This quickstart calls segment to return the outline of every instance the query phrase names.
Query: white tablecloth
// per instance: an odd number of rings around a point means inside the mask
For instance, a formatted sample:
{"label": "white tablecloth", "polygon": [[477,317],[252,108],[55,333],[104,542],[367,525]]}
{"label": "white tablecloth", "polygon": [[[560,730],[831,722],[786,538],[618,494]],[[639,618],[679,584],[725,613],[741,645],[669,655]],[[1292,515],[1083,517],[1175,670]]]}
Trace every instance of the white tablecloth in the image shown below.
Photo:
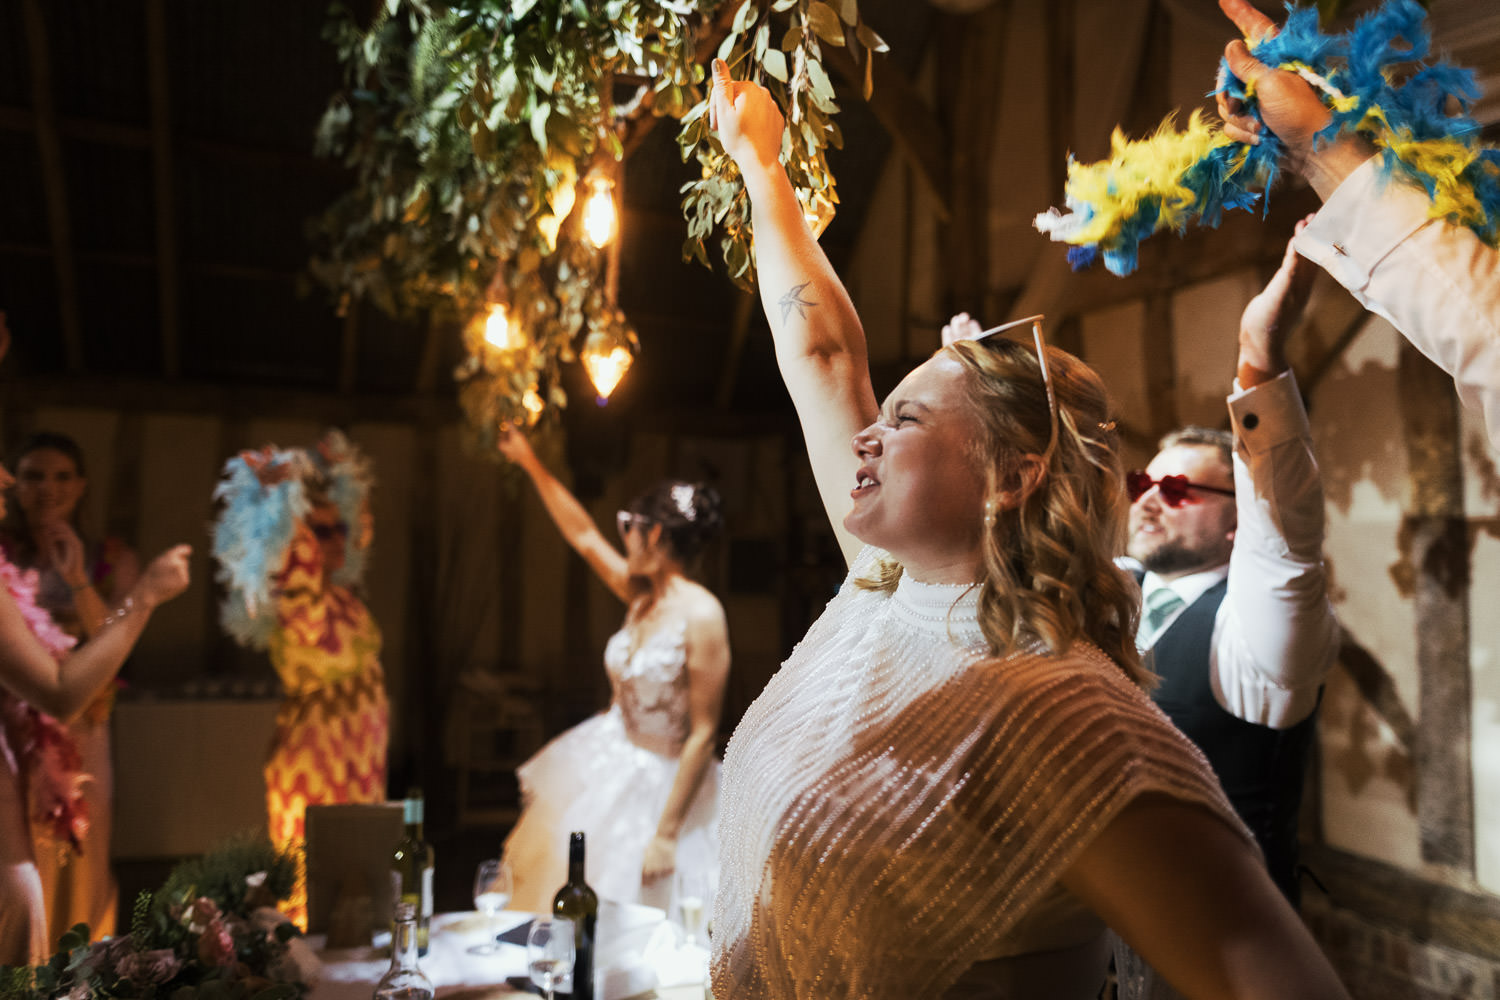
{"label": "white tablecloth", "polygon": [[[677,928],[667,923],[660,911],[641,906],[612,910],[606,904],[600,918],[597,983],[600,1000],[655,996],[667,1000],[698,1000],[705,995],[707,955],[702,948],[684,944]],[[489,932],[502,933],[532,919],[532,914],[506,911],[490,922],[476,912],[434,915],[428,954],[418,960],[421,968],[435,984],[437,997],[462,1000],[525,995],[506,984],[507,977],[527,977],[525,946],[502,943],[497,955],[470,954],[469,947],[484,943]],[[370,1000],[375,985],[390,966],[389,947],[374,947],[317,951],[322,962],[321,977],[308,1000]],[[320,936],[312,936],[308,943],[321,950]]]}

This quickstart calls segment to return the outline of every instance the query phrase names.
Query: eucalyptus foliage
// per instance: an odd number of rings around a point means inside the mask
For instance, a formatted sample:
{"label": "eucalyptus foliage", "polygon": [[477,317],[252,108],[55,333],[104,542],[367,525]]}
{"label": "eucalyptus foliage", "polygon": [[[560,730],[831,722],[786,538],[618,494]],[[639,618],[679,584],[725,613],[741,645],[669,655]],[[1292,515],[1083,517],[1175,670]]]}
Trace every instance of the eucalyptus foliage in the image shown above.
{"label": "eucalyptus foliage", "polygon": [[[808,214],[830,213],[839,200],[825,154],[827,146],[842,148],[842,135],[832,117],[838,112],[834,87],[823,61],[823,46],[848,47],[857,60],[863,55],[863,96],[868,99],[872,90],[872,52],[887,52],[888,45],[861,19],[857,0],[775,0],[769,4],[747,0],[738,6],[730,33],[717,50],[736,78],[752,78],[769,88],[788,119],[780,156]],[[706,245],[716,226],[722,228],[721,249],[731,278],[748,289],[754,280],[749,201],[736,168],[711,132],[706,99],[686,113],[678,139],[684,159],[693,154],[702,166],[702,176],[682,187],[689,234],[683,252],[709,266]]]}
{"label": "eucalyptus foliage", "polygon": [[[462,404],[486,444],[501,422],[529,423],[522,399],[532,389],[551,411],[566,404],[559,371],[590,333],[634,346],[636,335],[605,291],[605,256],[584,239],[574,205],[589,170],[610,168],[622,157],[622,124],[644,112],[682,120],[681,153],[702,163],[703,178],[684,187],[689,238],[684,251],[707,264],[706,242],[721,225],[721,249],[731,276],[743,284],[751,280],[748,208],[741,183],[707,126],[706,68],[699,60],[700,44],[712,45],[732,13],[731,29],[719,49],[739,77],[754,76],[772,87],[790,122],[784,156],[797,186],[836,202],[823,150],[839,142],[833,86],[820,60],[824,44],[883,50],[885,45],[859,20],[857,0],[484,0],[384,0],[372,24],[363,24],[346,5],[335,4],[325,32],[345,66],[345,87],[333,97],[318,130],[319,154],[339,158],[354,171],[355,184],[313,224],[313,275],[338,295],[341,309],[362,298],[390,314],[464,323],[469,359],[457,370]],[[527,338],[525,349],[488,350],[474,321],[495,301],[505,302]]]}

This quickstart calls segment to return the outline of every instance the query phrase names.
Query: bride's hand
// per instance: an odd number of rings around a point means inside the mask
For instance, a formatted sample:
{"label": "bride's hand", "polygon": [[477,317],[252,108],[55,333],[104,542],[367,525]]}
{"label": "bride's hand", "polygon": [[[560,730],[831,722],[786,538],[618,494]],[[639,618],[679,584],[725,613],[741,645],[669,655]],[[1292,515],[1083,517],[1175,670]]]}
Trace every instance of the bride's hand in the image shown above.
{"label": "bride's hand", "polygon": [[505,458],[518,465],[525,466],[527,460],[534,458],[534,453],[525,435],[510,424],[505,424],[500,427],[497,439],[497,449]]}
{"label": "bride's hand", "polygon": [[642,871],[643,881],[648,881],[672,874],[675,869],[676,839],[657,834],[648,842],[644,854]]}

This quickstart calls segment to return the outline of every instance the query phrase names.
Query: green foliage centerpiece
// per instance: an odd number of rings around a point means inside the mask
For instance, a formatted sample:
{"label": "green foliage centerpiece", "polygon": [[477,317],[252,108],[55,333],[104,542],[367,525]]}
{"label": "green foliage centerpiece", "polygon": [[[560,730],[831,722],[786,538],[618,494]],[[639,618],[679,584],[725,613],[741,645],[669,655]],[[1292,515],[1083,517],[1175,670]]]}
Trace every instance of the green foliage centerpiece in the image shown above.
{"label": "green foliage centerpiece", "polygon": [[87,925],[79,924],[63,937],[55,955],[43,966],[0,969],[0,1000],[72,1000],[86,998],[137,998],[141,1000],[296,1000],[307,993],[318,963],[299,936],[300,932],[274,908],[293,888],[298,861],[295,853],[278,851],[262,833],[234,838],[203,857],[178,865],[158,892],[139,894],[126,935],[91,943]]}

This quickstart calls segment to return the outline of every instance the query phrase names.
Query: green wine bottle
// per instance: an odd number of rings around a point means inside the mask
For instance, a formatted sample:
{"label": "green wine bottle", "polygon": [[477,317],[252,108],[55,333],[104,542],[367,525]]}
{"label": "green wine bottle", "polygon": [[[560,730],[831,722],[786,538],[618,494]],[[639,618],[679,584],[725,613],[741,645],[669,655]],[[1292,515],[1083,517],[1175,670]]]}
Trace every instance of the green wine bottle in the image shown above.
{"label": "green wine bottle", "polygon": [[431,917],[433,913],[433,882],[435,855],[432,848],[423,838],[424,800],[420,789],[410,789],[404,803],[405,834],[393,851],[390,871],[393,905],[405,902],[415,905],[417,916],[417,946],[420,957],[428,953]]}
{"label": "green wine bottle", "polygon": [[569,919],[574,925],[575,958],[571,984],[571,997],[575,1000],[594,1000],[594,944],[598,907],[598,897],[585,881],[585,833],[572,832],[569,843],[569,880],[555,895],[553,906],[554,917]]}

